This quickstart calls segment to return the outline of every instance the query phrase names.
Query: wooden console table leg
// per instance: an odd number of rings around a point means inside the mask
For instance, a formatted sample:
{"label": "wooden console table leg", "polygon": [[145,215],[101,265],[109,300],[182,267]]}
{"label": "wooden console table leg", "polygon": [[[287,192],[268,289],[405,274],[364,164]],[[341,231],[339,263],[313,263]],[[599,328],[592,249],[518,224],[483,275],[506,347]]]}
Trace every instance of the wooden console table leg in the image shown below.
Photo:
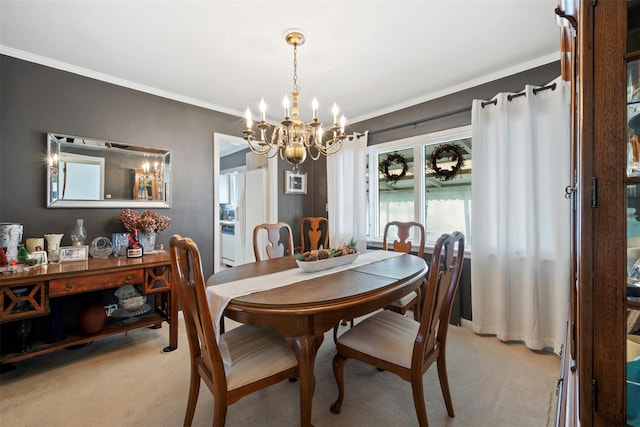
{"label": "wooden console table leg", "polygon": [[32,319],[23,319],[20,324],[17,334],[19,339],[20,348],[20,352],[25,353],[29,352],[31,349],[31,345],[29,342],[29,336],[31,332],[32,326]]}
{"label": "wooden console table leg", "polygon": [[178,301],[177,290],[172,286],[171,288],[169,306],[169,328],[170,334],[169,341],[169,345],[163,349],[163,352],[170,352],[178,348]]}

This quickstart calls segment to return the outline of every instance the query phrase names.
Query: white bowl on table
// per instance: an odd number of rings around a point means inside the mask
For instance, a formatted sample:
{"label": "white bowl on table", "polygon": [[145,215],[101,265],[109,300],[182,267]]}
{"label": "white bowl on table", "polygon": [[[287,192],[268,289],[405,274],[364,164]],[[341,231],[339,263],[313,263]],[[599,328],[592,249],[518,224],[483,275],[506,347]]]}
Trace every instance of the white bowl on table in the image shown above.
{"label": "white bowl on table", "polygon": [[352,253],[354,254],[344,255],[313,261],[306,261],[296,260],[297,264],[303,271],[308,272],[314,272],[328,269],[343,265],[349,264],[354,262],[357,257],[358,257],[359,253]]}

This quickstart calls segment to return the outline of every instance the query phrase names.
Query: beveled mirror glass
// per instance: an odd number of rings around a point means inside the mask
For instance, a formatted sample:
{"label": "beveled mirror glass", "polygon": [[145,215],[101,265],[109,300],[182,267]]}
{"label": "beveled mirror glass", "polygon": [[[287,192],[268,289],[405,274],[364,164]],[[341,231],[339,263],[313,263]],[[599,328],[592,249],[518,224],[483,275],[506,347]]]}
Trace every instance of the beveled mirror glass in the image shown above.
{"label": "beveled mirror glass", "polygon": [[48,170],[47,177],[47,208],[93,207],[146,208],[170,208],[171,154],[169,150],[132,145],[125,143],[51,133],[47,133]]}

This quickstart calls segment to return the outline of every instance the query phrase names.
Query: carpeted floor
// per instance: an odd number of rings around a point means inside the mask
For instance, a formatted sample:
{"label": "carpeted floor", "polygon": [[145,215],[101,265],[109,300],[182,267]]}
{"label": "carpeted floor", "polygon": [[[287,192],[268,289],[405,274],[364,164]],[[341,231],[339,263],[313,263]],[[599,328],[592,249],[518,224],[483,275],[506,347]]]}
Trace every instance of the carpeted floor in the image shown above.
{"label": "carpeted floor", "polygon": [[[19,362],[15,369],[0,376],[0,425],[9,427],[26,426],[70,427],[77,426],[181,426],[185,412],[189,369],[187,344],[182,323],[180,323],[179,349],[171,353],[160,352],[168,344],[168,327],[158,330],[142,329],[97,341],[77,350],[65,350]],[[534,352],[519,344],[505,344],[493,337],[479,337],[466,328],[450,326],[447,360],[455,417],[447,417],[434,365],[424,376],[430,426],[550,426],[554,424],[556,383],[560,368],[560,358],[554,354]],[[346,394],[341,414],[335,415],[328,410],[337,393],[330,363],[334,354],[332,338],[327,334],[316,360],[316,389],[314,394],[312,420],[315,426],[417,426],[410,385],[395,376],[356,361],[348,361],[345,371]],[[299,383],[284,382],[240,400],[228,409],[226,426],[299,426]],[[193,426],[211,426],[213,408],[211,394],[203,384]]]}

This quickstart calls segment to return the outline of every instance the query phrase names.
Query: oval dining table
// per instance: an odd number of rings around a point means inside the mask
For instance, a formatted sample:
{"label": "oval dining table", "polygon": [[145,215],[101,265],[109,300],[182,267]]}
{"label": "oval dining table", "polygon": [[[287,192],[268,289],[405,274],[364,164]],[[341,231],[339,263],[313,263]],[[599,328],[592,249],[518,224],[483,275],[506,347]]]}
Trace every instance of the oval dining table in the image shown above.
{"label": "oval dining table", "polygon": [[[294,350],[299,364],[301,426],[311,426],[312,400],[315,386],[314,365],[317,350],[322,342],[325,332],[331,329],[343,319],[351,319],[373,312],[419,288],[428,269],[424,260],[414,255],[403,254],[398,256],[282,286],[233,298],[226,307],[224,315],[238,322],[258,326],[269,326],[287,339]],[[289,256],[245,264],[224,270],[213,275],[207,283],[212,286],[279,272],[298,267],[294,256]]]}

